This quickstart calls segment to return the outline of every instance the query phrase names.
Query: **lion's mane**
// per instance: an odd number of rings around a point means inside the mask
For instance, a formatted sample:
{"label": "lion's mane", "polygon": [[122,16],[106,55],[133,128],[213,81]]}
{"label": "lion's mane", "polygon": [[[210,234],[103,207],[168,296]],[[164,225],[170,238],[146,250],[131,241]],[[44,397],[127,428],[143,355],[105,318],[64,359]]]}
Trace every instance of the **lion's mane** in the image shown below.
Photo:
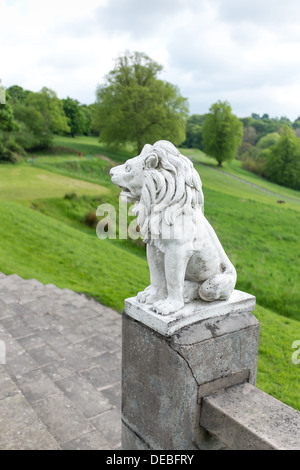
{"label": "lion's mane", "polygon": [[141,232],[145,238],[144,242],[149,242],[154,235],[157,237],[161,235],[162,225],[163,220],[169,226],[174,224],[176,217],[182,214],[191,215],[195,209],[203,208],[204,200],[200,176],[194,168],[192,162],[186,157],[171,143],[167,141],[158,141],[149,150],[146,158],[152,156],[156,157],[158,163],[155,168],[144,168],[144,181],[140,201],[137,202],[134,209]]}

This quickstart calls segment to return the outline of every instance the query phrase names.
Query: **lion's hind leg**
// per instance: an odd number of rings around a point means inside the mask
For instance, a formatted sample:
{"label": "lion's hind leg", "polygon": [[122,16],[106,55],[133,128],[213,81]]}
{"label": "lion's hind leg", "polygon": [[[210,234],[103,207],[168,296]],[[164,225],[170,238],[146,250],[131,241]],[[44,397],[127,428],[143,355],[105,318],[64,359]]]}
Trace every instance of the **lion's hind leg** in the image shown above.
{"label": "lion's hind leg", "polygon": [[198,291],[200,299],[207,301],[226,300],[230,297],[234,289],[236,281],[236,277],[234,273],[225,273],[223,274],[217,274],[208,279],[200,286]]}

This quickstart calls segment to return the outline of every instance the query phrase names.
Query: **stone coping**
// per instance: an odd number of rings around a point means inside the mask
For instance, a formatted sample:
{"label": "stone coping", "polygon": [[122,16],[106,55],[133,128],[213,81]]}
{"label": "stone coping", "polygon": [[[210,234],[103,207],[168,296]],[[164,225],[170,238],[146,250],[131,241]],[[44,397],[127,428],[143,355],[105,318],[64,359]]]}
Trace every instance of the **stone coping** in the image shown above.
{"label": "stone coping", "polygon": [[248,383],[238,384],[225,390],[204,398],[202,405],[200,423],[206,430],[217,438],[232,450],[300,450],[300,413]]}
{"label": "stone coping", "polygon": [[140,322],[166,337],[171,336],[184,327],[199,322],[215,317],[222,316],[232,313],[252,312],[255,308],[256,298],[252,295],[238,290],[234,290],[230,298],[225,301],[206,302],[201,300],[196,300],[188,303],[181,309],[175,313],[164,316],[153,311],[151,305],[143,304],[138,302],[135,297],[129,298],[125,300],[125,310],[126,314],[135,320]]}

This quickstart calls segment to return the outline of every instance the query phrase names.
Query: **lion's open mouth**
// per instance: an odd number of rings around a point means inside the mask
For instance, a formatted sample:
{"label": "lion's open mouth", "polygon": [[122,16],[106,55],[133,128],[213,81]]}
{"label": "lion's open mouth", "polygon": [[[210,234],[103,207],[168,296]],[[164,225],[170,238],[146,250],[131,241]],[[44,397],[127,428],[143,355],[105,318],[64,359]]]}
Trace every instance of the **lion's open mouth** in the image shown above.
{"label": "lion's open mouth", "polygon": [[137,200],[128,188],[120,187],[121,191],[120,195],[122,200],[124,200],[124,202],[134,202]]}

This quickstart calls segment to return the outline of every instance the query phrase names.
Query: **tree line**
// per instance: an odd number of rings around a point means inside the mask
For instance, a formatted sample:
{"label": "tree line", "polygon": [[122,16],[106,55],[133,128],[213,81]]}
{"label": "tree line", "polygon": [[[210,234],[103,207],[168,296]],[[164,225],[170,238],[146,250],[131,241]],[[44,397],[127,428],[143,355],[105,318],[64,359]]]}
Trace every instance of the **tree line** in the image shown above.
{"label": "tree line", "polygon": [[241,160],[241,166],[245,169],[266,178],[278,184],[300,190],[300,116],[293,122],[284,116],[272,118],[267,114],[260,115],[254,112],[250,117],[238,119],[232,115],[229,103],[220,101],[211,106],[208,114],[191,116],[187,119],[186,130],[186,140],[182,145],[191,148],[197,148],[217,159],[219,166],[224,161],[234,158]]}
{"label": "tree line", "polygon": [[65,99],[59,99],[54,91],[45,87],[39,92],[33,92],[28,90],[24,90],[21,86],[15,85],[6,89],[6,103],[0,106],[0,160],[5,161],[15,162],[19,156],[25,155],[27,151],[34,151],[48,148],[52,146],[54,134],[74,136],[78,134],[90,135],[97,132],[92,129],[92,111],[91,106],[81,104],[76,100],[69,97]]}
{"label": "tree line", "polygon": [[23,155],[28,151],[33,151],[50,147],[55,134],[75,136],[80,134],[100,136],[101,142],[106,145],[116,147],[130,144],[139,153],[145,143],[152,143],[161,139],[172,141],[177,146],[201,149],[217,161],[220,167],[223,162],[237,158],[241,160],[243,167],[280,184],[300,190],[300,117],[292,123],[287,117],[271,118],[266,114],[260,116],[254,113],[249,117],[239,118],[233,114],[229,103],[218,101],[211,106],[208,113],[201,115],[189,115],[188,101],[180,93],[178,87],[159,78],[163,67],[141,52],[127,52],[116,59],[115,66],[106,77],[103,83],[97,87],[95,103],[88,105],[82,104],[73,98],[59,99],[53,90],[45,87],[39,92],[28,91],[17,85],[9,87],[6,91],[6,104],[0,104],[0,161],[16,161],[19,155]]}

